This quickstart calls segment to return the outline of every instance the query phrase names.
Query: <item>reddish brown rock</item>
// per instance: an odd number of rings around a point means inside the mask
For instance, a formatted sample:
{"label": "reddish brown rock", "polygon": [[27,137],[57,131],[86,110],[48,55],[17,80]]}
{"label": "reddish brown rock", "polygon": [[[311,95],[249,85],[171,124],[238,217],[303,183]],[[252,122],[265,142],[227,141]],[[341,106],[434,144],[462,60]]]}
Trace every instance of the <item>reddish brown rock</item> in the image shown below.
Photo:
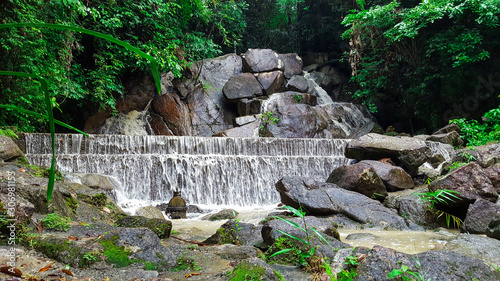
{"label": "reddish brown rock", "polygon": [[168,93],[161,96],[156,97],[153,101],[152,105],[154,111],[160,115],[164,120],[168,127],[174,135],[181,136],[191,135],[191,125],[189,111],[186,104],[182,101],[178,95],[174,93]]}

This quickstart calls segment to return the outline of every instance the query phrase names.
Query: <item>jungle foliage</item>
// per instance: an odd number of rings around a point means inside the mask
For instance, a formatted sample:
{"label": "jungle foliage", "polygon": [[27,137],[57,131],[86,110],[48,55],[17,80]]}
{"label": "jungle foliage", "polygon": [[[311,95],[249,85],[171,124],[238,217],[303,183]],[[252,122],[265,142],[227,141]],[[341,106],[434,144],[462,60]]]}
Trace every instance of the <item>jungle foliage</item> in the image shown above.
{"label": "jungle foliage", "polygon": [[500,81],[495,72],[498,68],[500,31],[499,26],[500,0],[426,0],[422,1],[393,1],[384,5],[365,6],[366,10],[352,11],[342,22],[349,29],[342,35],[350,41],[351,51],[349,56],[353,78],[358,90],[352,93],[354,97],[363,101],[375,113],[380,104],[395,104],[392,108],[385,106],[386,111],[380,114],[393,120],[404,119],[411,125],[432,129],[445,124],[448,120],[460,117],[480,117],[482,113],[498,105],[498,94],[493,91],[478,92],[479,86],[487,80],[490,84],[485,87],[491,90],[491,77],[496,81]]}
{"label": "jungle foliage", "polygon": [[[164,0],[116,1],[63,0],[56,1],[9,0],[0,3],[2,23],[54,23],[84,28],[111,35],[141,49],[155,58],[162,72],[171,72],[179,78],[189,62],[222,54],[222,47],[232,48],[240,42],[245,26],[243,15],[246,5],[243,1]],[[150,62],[111,42],[88,35],[70,31],[26,27],[0,30],[0,64],[3,70],[23,72],[47,78],[53,107],[71,111],[73,105],[93,104],[101,108],[114,107],[116,98],[123,94],[122,78],[134,71],[148,72]],[[6,76],[1,76],[0,81],[1,94],[0,104],[9,104],[32,111],[39,111],[43,106],[43,96],[40,85],[29,80]],[[15,125],[21,131],[45,130],[47,122],[42,119],[34,120],[25,113],[7,109],[0,117],[0,125]]]}

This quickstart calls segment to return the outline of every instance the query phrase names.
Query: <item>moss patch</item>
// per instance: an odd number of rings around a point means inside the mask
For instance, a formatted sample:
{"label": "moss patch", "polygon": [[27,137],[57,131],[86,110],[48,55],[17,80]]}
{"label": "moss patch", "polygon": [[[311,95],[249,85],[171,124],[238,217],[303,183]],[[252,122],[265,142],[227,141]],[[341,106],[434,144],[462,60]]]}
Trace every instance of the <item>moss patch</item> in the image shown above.
{"label": "moss patch", "polygon": [[74,198],[70,196],[71,197],[67,197],[67,200],[66,198],[65,203],[69,210],[74,214],[76,214],[76,212],[78,205],[78,201],[74,199]]}
{"label": "moss patch", "polygon": [[128,259],[131,254],[130,250],[126,250],[124,246],[116,246],[115,243],[118,238],[116,235],[113,239],[107,240],[103,240],[100,242],[104,249],[103,255],[107,257],[107,261],[114,264],[118,267],[125,267],[131,264],[136,261]]}
{"label": "moss patch", "polygon": [[232,281],[244,281],[251,280],[249,281],[258,280],[264,280],[265,278],[265,268],[264,268],[259,265],[257,265],[251,264],[245,261],[243,261],[238,264],[232,271],[228,273],[229,280]]}
{"label": "moss patch", "polygon": [[149,219],[144,217],[138,216],[128,216],[119,219],[115,224],[120,227],[132,227],[134,228],[145,227],[157,234],[160,239],[166,238],[170,237],[172,226],[172,222],[160,219]]}

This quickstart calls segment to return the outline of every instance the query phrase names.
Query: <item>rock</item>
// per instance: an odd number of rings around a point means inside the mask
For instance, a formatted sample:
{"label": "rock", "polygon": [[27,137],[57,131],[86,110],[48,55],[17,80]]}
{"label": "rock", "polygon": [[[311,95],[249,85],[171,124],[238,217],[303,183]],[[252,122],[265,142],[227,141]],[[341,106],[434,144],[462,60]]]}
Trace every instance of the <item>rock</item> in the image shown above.
{"label": "rock", "polygon": [[302,93],[307,93],[308,91],[308,84],[306,80],[303,76],[296,75],[291,78],[290,79],[286,85],[286,89],[289,91],[294,91]]}
{"label": "rock", "polygon": [[142,227],[150,229],[152,231],[161,239],[170,237],[172,226],[172,222],[164,219],[157,219],[159,218],[149,219],[144,217],[138,216],[126,216],[128,217],[123,217],[116,221],[116,225],[121,227],[125,227],[140,228]]}
{"label": "rock", "polygon": [[447,125],[433,133],[432,135],[437,135],[449,133],[454,131],[455,132],[460,133],[461,131],[461,129],[459,125],[455,124],[449,124]]}
{"label": "rock", "polygon": [[496,267],[500,267],[500,241],[495,239],[478,235],[466,234],[459,234],[458,237],[454,238],[446,243],[446,249],[452,251],[460,253],[477,259],[484,260],[486,263],[494,265]]}
{"label": "rock", "polygon": [[368,160],[364,160],[359,163],[365,163],[369,165],[374,169],[376,173],[381,179],[385,186],[387,191],[392,192],[399,190],[405,189],[409,189],[414,187],[414,182],[410,175],[400,167],[395,166],[379,161]]}
{"label": "rock", "polygon": [[164,118],[160,115],[153,112],[150,112],[150,118],[148,121],[150,126],[154,133],[154,135],[158,135],[173,136],[174,134],[167,126]]}
{"label": "rock", "polygon": [[494,203],[498,198],[498,194],[489,179],[484,172],[482,167],[475,163],[471,163],[467,165],[459,167],[443,177],[433,181],[430,186],[430,191],[442,190],[444,189],[453,190],[460,193],[456,195],[462,200],[455,200],[455,202],[448,202],[448,206],[452,208],[455,207],[460,207],[467,206],[478,199],[484,199]]}
{"label": "rock", "polygon": [[224,56],[211,59],[206,59],[194,63],[192,73],[199,73],[198,80],[199,82],[184,100],[188,106],[191,118],[188,120],[192,129],[191,135],[196,136],[211,136],[216,133],[233,127],[233,121],[236,116],[233,104],[229,103],[222,92],[223,87],[230,78],[241,73],[242,73],[242,61],[241,57],[235,54],[229,54]]}
{"label": "rock", "polygon": [[301,58],[295,53],[290,53],[286,54],[279,54],[279,58],[283,61],[284,65],[284,74],[285,78],[289,79],[294,75],[298,75],[302,74],[303,70],[302,71],[303,62]]}
{"label": "rock", "polygon": [[89,134],[94,134],[98,133],[101,127],[105,124],[106,120],[112,116],[111,113],[111,109],[106,110],[97,112],[86,120],[84,129],[83,131]]}
{"label": "rock", "polygon": [[247,116],[242,116],[235,119],[235,123],[239,126],[241,126],[254,122],[258,120],[256,115],[245,115]]}
{"label": "rock", "polygon": [[214,134],[215,137],[230,137],[243,138],[241,137],[250,138],[259,137],[259,123],[260,122],[256,121],[242,126],[226,130],[225,131]]}
{"label": "rock", "polygon": [[199,207],[195,205],[188,205],[187,208],[187,213],[203,213],[203,210]]}
{"label": "rock", "polygon": [[494,238],[500,240],[500,215],[498,211],[497,212],[497,213],[490,222],[486,231],[486,235],[489,237]]}
{"label": "rock", "polygon": [[426,140],[439,142],[452,145],[452,146],[457,147],[463,146],[464,142],[460,137],[459,133],[455,131],[451,131],[451,132],[440,134],[434,134],[428,137]]}
{"label": "rock", "polygon": [[308,178],[298,177],[283,177],[276,185],[276,189],[279,191],[282,203],[296,208],[303,207],[310,215],[322,216],[336,214],[342,214],[357,222],[387,229],[408,229],[406,222],[392,210],[385,207],[379,202],[369,198],[361,194],[343,189],[334,184],[319,182]]}
{"label": "rock", "polygon": [[[365,134],[370,131],[374,123],[370,120],[364,117],[361,111],[353,105],[348,103],[337,103],[314,106],[294,102],[294,96],[303,95],[296,92],[285,92],[275,94],[265,101],[262,107],[263,114],[271,113],[280,121],[273,124],[267,124],[264,136],[282,138],[352,138]],[[304,97],[304,101],[309,100]]]}
{"label": "rock", "polygon": [[235,219],[239,213],[236,211],[232,209],[227,209],[223,210],[218,212],[219,213],[208,215],[202,218],[202,220],[208,220],[213,221],[218,220]]}
{"label": "rock", "polygon": [[[279,219],[272,219],[272,220],[265,222],[262,227],[262,237],[266,243],[266,244],[271,245],[280,237],[284,235],[280,232],[278,230],[289,234],[302,239],[307,239],[305,233],[296,227],[295,227],[290,224]],[[286,219],[293,222],[297,224],[301,227],[305,229],[307,224],[308,231],[312,233],[311,227],[315,228],[330,244],[334,248],[346,248],[351,247],[347,244],[343,243],[331,236],[324,233],[324,231],[335,226],[331,225],[333,224],[327,225],[324,221],[312,216],[307,216],[303,219],[298,217],[286,217]],[[322,239],[315,237],[315,241],[318,245],[327,243],[322,242],[321,243]]]}
{"label": "rock", "polygon": [[169,93],[159,96],[155,96],[152,103],[152,107],[155,112],[162,117],[166,124],[168,128],[173,134],[178,136],[191,135],[192,133],[192,129],[191,118],[188,106],[186,105],[176,93]]}
{"label": "rock", "polygon": [[263,101],[262,99],[247,99],[243,98],[245,99],[239,99],[237,105],[237,110],[239,115],[241,116],[245,116],[255,114],[260,114]]}
{"label": "rock", "polygon": [[458,150],[455,156],[452,160],[452,162],[459,161],[463,162],[467,162],[467,158],[463,155],[468,156],[470,155],[474,157],[476,162],[483,167],[486,168],[493,166],[500,163],[500,143],[494,143],[492,144],[484,145],[475,147],[474,150],[466,149]]}
{"label": "rock", "polygon": [[382,200],[387,195],[387,191],[385,185],[377,174],[375,170],[370,164],[360,162],[355,164],[341,166],[332,171],[326,182],[335,184],[342,188],[363,194],[368,197],[378,199],[380,196]]}
{"label": "rock", "polygon": [[389,208],[397,210],[399,215],[403,217],[407,221],[413,222],[418,225],[429,227],[434,227],[439,226],[435,216],[433,214],[435,213],[428,209],[427,204],[416,195],[415,196],[415,192],[424,193],[428,191],[428,187],[426,186],[418,186],[413,189],[405,190],[389,193],[389,195],[385,198],[384,205]]}
{"label": "rock", "polygon": [[279,57],[277,53],[270,49],[248,49],[246,53],[242,56],[244,61],[245,68],[250,72],[256,73],[263,72],[267,72],[275,70],[283,70],[284,67],[283,62]]}
{"label": "rock", "polygon": [[368,253],[365,259],[357,266],[357,280],[387,280],[390,272],[395,269],[401,269],[403,265],[409,267],[408,271],[420,273],[425,279],[436,280],[469,280],[472,278],[479,280],[498,280],[500,277],[500,272],[496,271],[491,268],[481,260],[469,257],[455,252],[447,251],[429,251],[413,255],[401,253],[391,249],[376,245]]}
{"label": "rock", "polygon": [[391,158],[391,160],[399,166],[401,166],[411,175],[417,175],[418,167],[421,165],[430,157],[431,151],[424,141],[415,138],[405,137],[395,137],[382,135],[378,134],[370,133],[359,138],[359,139],[352,141],[347,145],[345,155],[346,157],[359,160],[376,160],[384,158]]}
{"label": "rock", "polygon": [[284,84],[284,76],[282,71],[272,71],[274,72],[269,72],[259,73],[255,74],[256,77],[258,81],[261,85],[263,89],[268,96],[273,94],[283,88]]}
{"label": "rock", "polygon": [[253,246],[262,242],[261,232],[262,226],[256,226],[249,223],[237,222],[233,219],[229,220],[220,227],[215,234],[206,239],[203,243],[212,244],[235,244],[240,245]]}
{"label": "rock", "polygon": [[[264,254],[259,249],[252,246],[226,244],[225,244],[224,245],[216,246],[214,253],[218,255],[222,258],[228,260],[241,260],[253,258],[258,258],[256,256]],[[260,229],[259,232],[260,235]]]}
{"label": "rock", "polygon": [[18,157],[23,157],[24,155],[17,145],[14,142],[11,138],[6,136],[0,135],[0,160],[4,161],[8,161]]}
{"label": "rock", "polygon": [[486,175],[490,180],[497,192],[498,193],[500,193],[500,164],[496,164],[496,165],[488,167],[489,168],[484,169],[484,171]]}
{"label": "rock", "polygon": [[244,98],[248,98],[263,95],[262,87],[255,77],[255,76],[249,73],[242,73],[237,75],[230,78],[226,83],[223,88],[223,92],[226,98],[230,100],[234,100]]}
{"label": "rock", "polygon": [[500,215],[500,205],[495,204],[489,201],[481,199],[479,199],[469,206],[466,217],[463,224],[463,229],[467,232],[474,234],[485,234],[488,229],[488,225],[492,219],[496,214]]}
{"label": "rock", "polygon": [[[134,110],[140,111],[144,110],[150,101],[156,96],[158,96],[158,94],[155,83],[151,76],[147,75],[137,75],[128,79],[124,79],[124,91],[126,94],[121,98],[116,100],[116,111],[126,114]],[[162,83],[168,83],[167,80],[169,79],[162,79]],[[171,77],[173,80],[173,75]]]}
{"label": "rock", "polygon": [[370,241],[374,240],[378,238],[379,237],[375,235],[370,233],[353,233],[348,235],[347,235],[345,239],[347,240],[362,241]]}
{"label": "rock", "polygon": [[108,175],[98,174],[88,174],[74,173],[72,175],[79,179],[79,183],[95,189],[98,189],[106,191],[112,191],[120,187],[121,183],[114,177]]}
{"label": "rock", "polygon": [[166,220],[163,214],[158,208],[152,206],[149,206],[145,207],[141,207],[137,210],[136,214],[137,216],[141,216],[150,219],[157,219]]}

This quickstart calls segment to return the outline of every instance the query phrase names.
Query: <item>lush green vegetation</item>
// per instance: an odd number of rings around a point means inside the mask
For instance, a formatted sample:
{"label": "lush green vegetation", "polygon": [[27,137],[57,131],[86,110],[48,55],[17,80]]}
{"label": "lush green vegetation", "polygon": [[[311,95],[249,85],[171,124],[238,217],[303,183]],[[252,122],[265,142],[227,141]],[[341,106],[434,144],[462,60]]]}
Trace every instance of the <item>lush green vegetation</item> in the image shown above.
{"label": "lush green vegetation", "polygon": [[[184,0],[168,1],[110,1],[96,2],[73,0],[44,2],[24,0],[12,0],[1,3],[3,23],[53,23],[89,29],[107,34],[138,47],[155,58],[162,72],[172,71],[177,77],[181,76],[184,69],[188,66],[188,62],[221,54],[223,46],[232,46],[239,43],[245,24],[241,14],[246,6],[244,2],[222,1],[188,1]],[[48,83],[52,106],[64,110],[59,114],[66,122],[72,117],[68,115],[77,106],[92,104],[102,108],[114,107],[116,98],[123,94],[122,79],[136,71],[148,72],[148,61],[111,42],[76,32],[28,27],[0,30],[0,64],[4,70],[23,72],[45,77]],[[2,93],[0,104],[10,104],[37,112],[43,103],[43,96],[39,85],[28,80],[15,79],[7,76],[0,78]],[[8,110],[0,118],[0,124],[16,125],[21,131],[44,130],[46,121],[42,119],[34,119],[19,111]]]}
{"label": "lush green vegetation", "polygon": [[461,137],[466,141],[468,146],[477,146],[485,144],[491,142],[500,142],[500,107],[489,110],[484,115],[482,119],[485,121],[479,122],[476,120],[467,120],[464,118],[452,120],[451,123],[458,124],[461,128]]}
{"label": "lush green vegetation", "polygon": [[350,57],[353,79],[358,88],[353,92],[353,97],[360,99],[375,113],[380,103],[395,104],[379,116],[390,115],[390,121],[404,118],[409,126],[434,129],[457,116],[479,118],[477,114],[485,111],[498,104],[497,94],[492,94],[492,85],[499,77],[494,76],[499,52],[500,33],[498,28],[500,9],[496,0],[477,1],[473,0],[428,0],[424,1],[393,1],[384,5],[376,5],[362,11],[354,12],[345,17],[343,24],[349,28],[342,36],[350,41],[351,48]]}

